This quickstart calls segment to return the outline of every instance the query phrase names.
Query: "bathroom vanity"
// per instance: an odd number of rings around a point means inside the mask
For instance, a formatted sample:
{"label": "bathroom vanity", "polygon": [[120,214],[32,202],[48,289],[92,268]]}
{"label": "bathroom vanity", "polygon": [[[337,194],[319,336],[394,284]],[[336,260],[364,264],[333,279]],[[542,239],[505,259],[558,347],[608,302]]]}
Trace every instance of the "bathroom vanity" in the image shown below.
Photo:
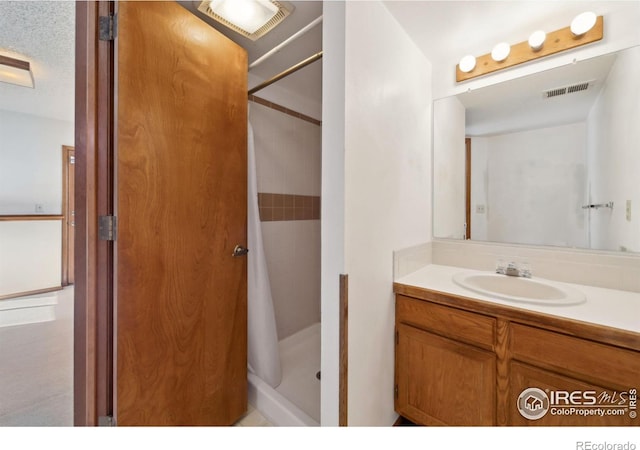
{"label": "bathroom vanity", "polygon": [[493,425],[540,426],[639,425],[637,392],[640,388],[640,293],[566,284],[568,290],[584,292],[586,301],[579,304],[566,305],[543,302],[512,301],[470,291],[452,282],[455,275],[466,270],[456,267],[430,265],[394,282],[396,298],[395,365],[395,409],[402,416],[418,424],[433,425],[489,426]]}

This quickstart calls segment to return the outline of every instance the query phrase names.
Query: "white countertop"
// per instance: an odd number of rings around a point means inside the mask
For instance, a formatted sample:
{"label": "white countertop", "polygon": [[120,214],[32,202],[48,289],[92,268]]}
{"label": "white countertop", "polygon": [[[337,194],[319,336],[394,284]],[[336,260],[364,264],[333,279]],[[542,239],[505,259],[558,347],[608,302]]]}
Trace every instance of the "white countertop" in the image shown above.
{"label": "white countertop", "polygon": [[[466,272],[489,273],[459,267],[445,266],[432,264],[396,280],[396,283],[447,293],[497,304],[541,313],[640,333],[640,293],[595,287],[549,280],[552,284],[569,286],[584,293],[586,297],[586,302],[578,305],[563,306],[557,305],[543,305],[510,301],[491,297],[468,290],[454,283],[451,279],[455,273]],[[533,280],[544,280],[533,276]]]}

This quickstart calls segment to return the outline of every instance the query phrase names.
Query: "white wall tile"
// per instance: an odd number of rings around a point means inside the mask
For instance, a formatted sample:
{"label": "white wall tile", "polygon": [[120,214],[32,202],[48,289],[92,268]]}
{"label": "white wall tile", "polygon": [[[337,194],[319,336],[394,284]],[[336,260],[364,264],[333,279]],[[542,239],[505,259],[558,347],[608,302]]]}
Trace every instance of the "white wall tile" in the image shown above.
{"label": "white wall tile", "polygon": [[[278,336],[282,339],[320,320],[320,221],[284,221],[262,222],[263,236],[276,317]],[[321,149],[321,127],[259,104],[250,103],[250,119],[254,132],[258,188],[258,192],[299,195],[320,195]]]}

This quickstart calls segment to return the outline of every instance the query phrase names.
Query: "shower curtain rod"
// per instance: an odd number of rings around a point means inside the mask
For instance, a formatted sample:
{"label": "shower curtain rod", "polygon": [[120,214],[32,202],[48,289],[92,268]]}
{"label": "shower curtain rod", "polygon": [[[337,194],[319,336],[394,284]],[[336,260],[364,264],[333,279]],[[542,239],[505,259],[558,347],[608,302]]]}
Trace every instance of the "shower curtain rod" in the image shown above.
{"label": "shower curtain rod", "polygon": [[323,50],[317,53],[306,59],[264,82],[256,86],[248,91],[248,95],[251,95],[258,91],[263,89],[285,77],[290,75],[312,63],[323,57]]}
{"label": "shower curtain rod", "polygon": [[249,65],[249,70],[255,67],[286,46],[309,31],[323,20],[323,16],[322,15],[317,18],[282,42],[271,50],[266,53],[262,56],[257,59]]}

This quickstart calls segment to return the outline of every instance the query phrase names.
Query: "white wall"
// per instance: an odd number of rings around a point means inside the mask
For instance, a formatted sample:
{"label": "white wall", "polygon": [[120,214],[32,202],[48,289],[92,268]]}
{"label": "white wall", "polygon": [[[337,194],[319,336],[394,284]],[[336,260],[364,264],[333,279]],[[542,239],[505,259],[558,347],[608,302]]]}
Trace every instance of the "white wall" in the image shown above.
{"label": "white wall", "polygon": [[[0,214],[18,215],[23,214],[36,214],[36,204],[42,205],[42,214],[62,214],[62,145],[74,145],[74,124],[70,122],[0,110]],[[0,222],[0,295],[10,294],[60,286],[61,282],[61,231],[62,221],[21,221],[17,222]]]}
{"label": "white wall", "polygon": [[0,296],[61,286],[61,231],[62,221],[0,221]]}
{"label": "white wall", "polygon": [[321,387],[321,426],[337,426],[339,419],[339,284],[339,276],[345,272],[345,231],[344,227],[345,213],[345,80],[345,2],[323,2],[323,60],[322,149],[321,254],[321,366],[322,370]]}
{"label": "white wall", "polygon": [[[426,242],[431,235],[430,138],[431,119],[430,64],[381,2],[346,2],[345,125],[345,223],[345,249],[346,271],[349,276],[349,425],[391,425],[396,417],[393,404],[394,360],[394,299],[392,291],[393,275],[392,255],[394,250]],[[323,174],[323,180],[332,180],[331,174]]]}
{"label": "white wall", "polygon": [[[269,276],[274,304],[278,337],[282,339],[320,320],[320,220],[292,220],[286,221],[266,221],[261,223]],[[250,103],[250,120],[254,134],[256,158],[258,192],[314,196],[320,196],[321,150],[321,127],[256,103]]]}
{"label": "white wall", "polygon": [[0,214],[36,214],[35,204],[43,205],[43,213],[54,214],[61,214],[62,176],[62,145],[74,145],[74,124],[69,122],[8,111],[0,110]]}
{"label": "white wall", "polygon": [[465,143],[465,106],[455,97],[450,97],[434,103],[433,110],[433,148],[440,151],[434,152],[433,165],[433,185],[439,187],[434,190],[433,207],[437,220],[434,221],[433,228],[434,236],[445,238],[452,238],[463,239],[465,235],[464,224],[466,220],[465,205],[465,156],[466,152]]}
{"label": "white wall", "polygon": [[[589,166],[590,202],[595,203],[614,202],[614,209],[605,208],[589,211],[591,226],[591,248],[640,252],[640,186],[638,178],[640,171],[640,83],[640,47],[635,47],[619,54],[610,72],[606,83],[588,118],[589,142],[588,156]],[[631,217],[629,221],[626,216],[626,202],[631,200]]]}
{"label": "white wall", "polygon": [[[462,55],[455,55],[450,64],[444,64],[434,67],[433,82],[434,99],[453,95],[519,77],[580,61],[640,44],[640,34],[638,30],[638,21],[640,17],[640,2],[634,1],[609,1],[606,6],[607,11],[604,15],[604,38],[597,42],[544,58],[461,83],[456,83],[454,73],[456,63]],[[511,30],[515,30],[529,22],[526,11],[527,5],[522,1],[522,12],[518,15],[503,16],[504,22]],[[560,24],[557,17],[549,17],[546,25],[550,28],[543,27],[548,32],[565,27],[569,24],[564,19]],[[528,29],[522,31],[522,41],[526,41],[528,34],[538,28]],[[455,17],[444,17],[442,19],[455,24]],[[602,14],[602,10],[595,13]],[[509,43],[514,44],[519,41]]]}
{"label": "white wall", "polygon": [[[582,207],[586,198],[586,123],[568,125],[487,137],[487,197],[486,201],[487,237],[488,241],[571,247],[587,247],[588,229],[585,212]],[[472,137],[472,153],[474,147]]]}
{"label": "white wall", "polygon": [[473,137],[471,143],[471,240],[487,241],[487,191],[489,182],[487,172],[488,138],[482,137]]}

